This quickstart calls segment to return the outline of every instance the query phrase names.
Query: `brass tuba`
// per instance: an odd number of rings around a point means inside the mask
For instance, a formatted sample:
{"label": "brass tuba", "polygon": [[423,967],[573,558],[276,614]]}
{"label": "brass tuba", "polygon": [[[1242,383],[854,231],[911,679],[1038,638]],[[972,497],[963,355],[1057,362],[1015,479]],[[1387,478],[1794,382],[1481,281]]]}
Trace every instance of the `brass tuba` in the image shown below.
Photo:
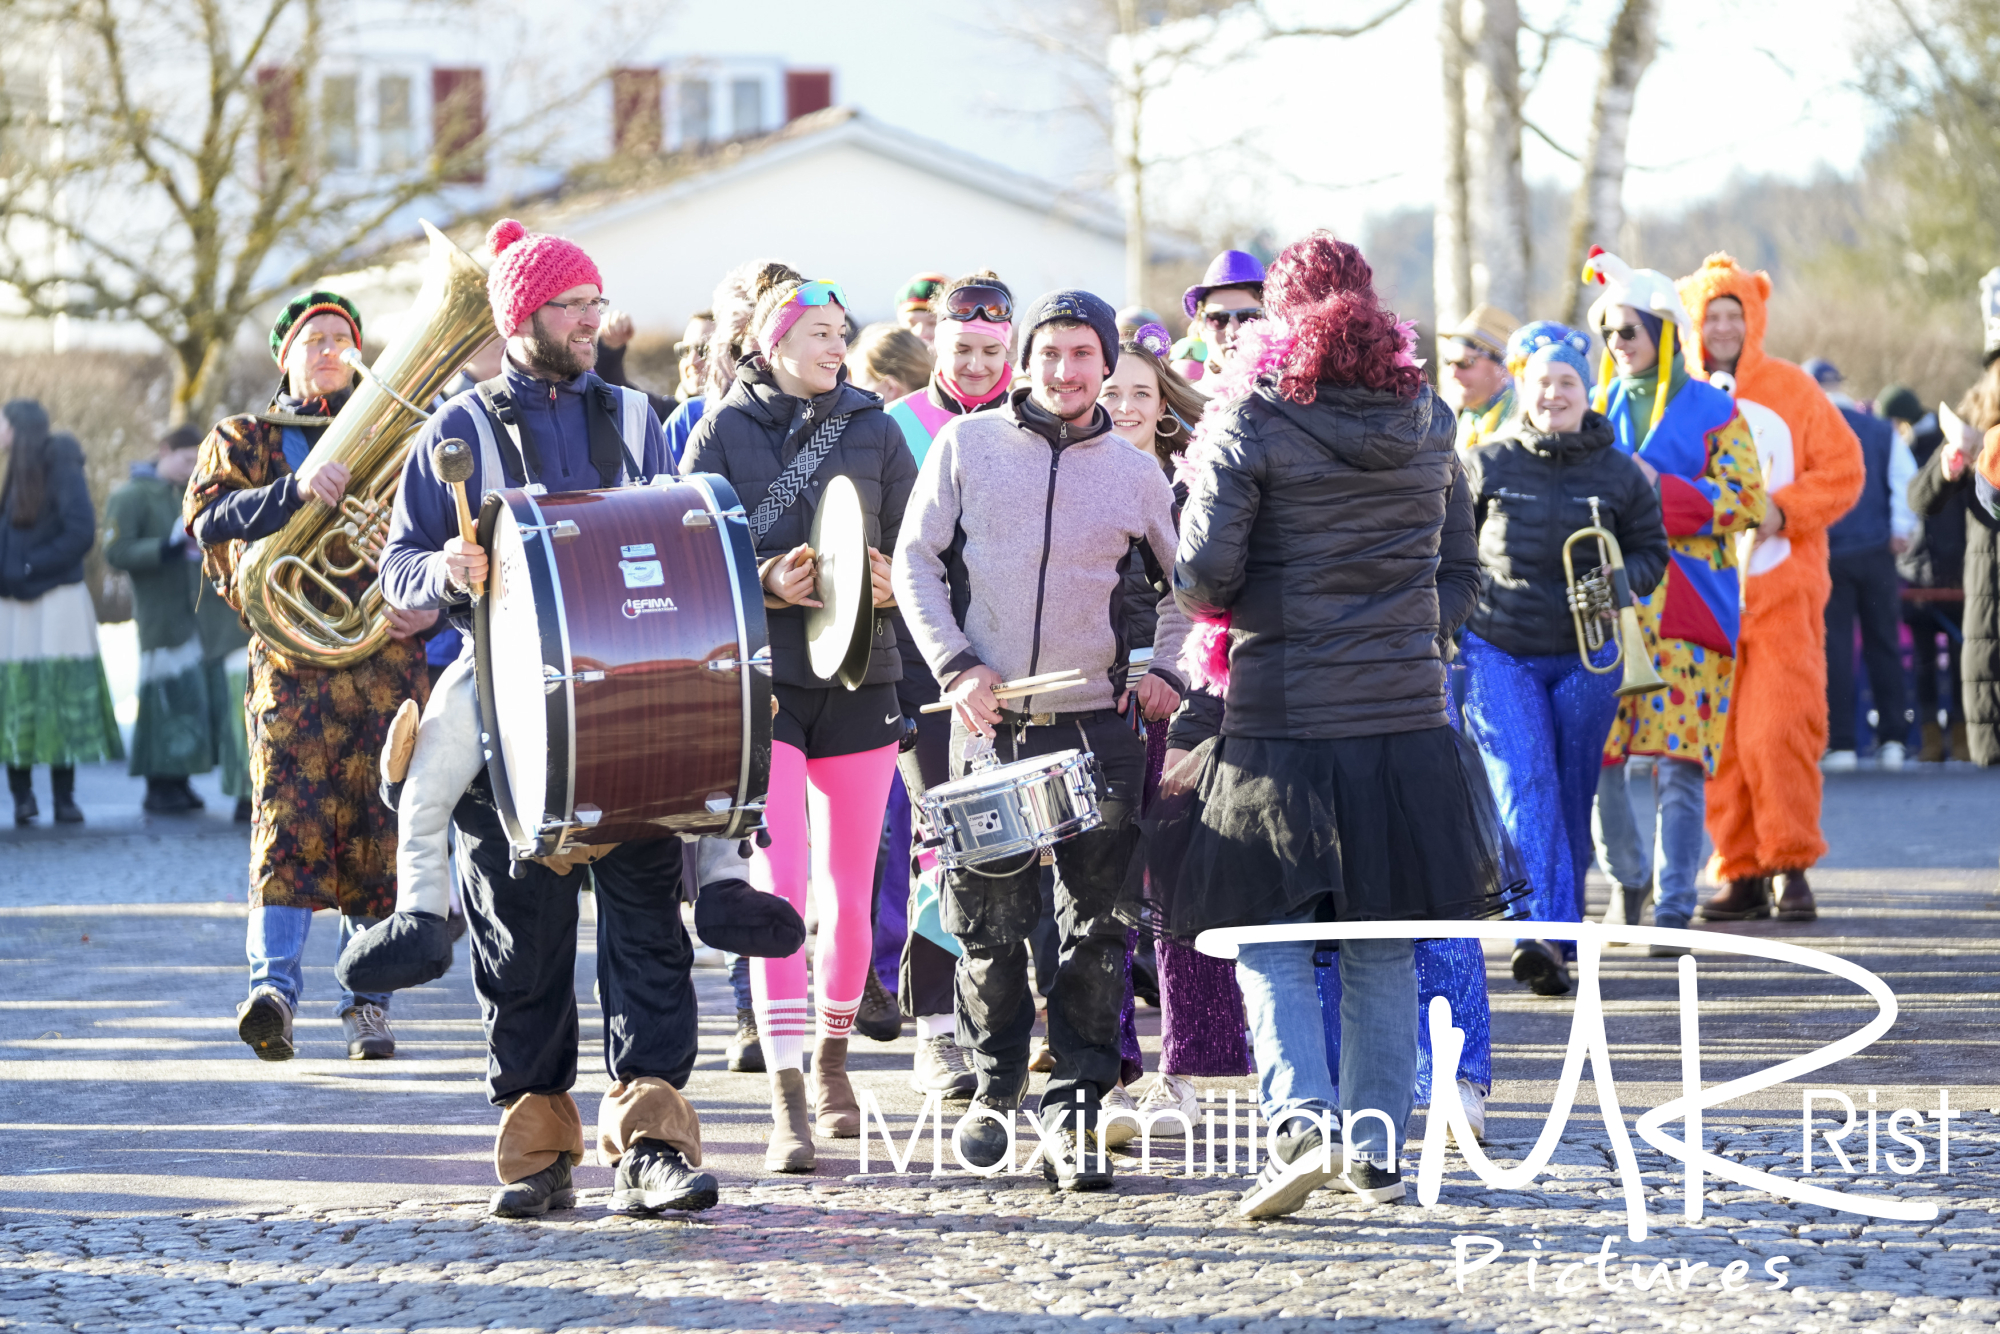
{"label": "brass tuba", "polygon": [[377,571],[406,456],[427,417],[411,404],[427,404],[494,333],[483,267],[427,222],[422,223],[431,245],[420,290],[402,334],[384,351],[310,453],[308,463],[336,460],[349,466],[350,483],[337,508],[311,497],[278,533],[249,545],[238,567],[237,583],[246,620],[273,649],[302,666],[340,670],[379,652],[389,634],[378,580],[355,600],[335,581]]}
{"label": "brass tuba", "polygon": [[[1590,497],[1593,523],[1572,533],[1561,548],[1569,603],[1578,640],[1578,653],[1586,670],[1604,675],[1623,667],[1623,678],[1616,692],[1619,697],[1639,695],[1666,688],[1666,683],[1654,668],[1640,628],[1617,537],[1599,524],[1598,497]],[[1600,564],[1579,580],[1574,571],[1572,549],[1577,542],[1592,537],[1598,540]],[[1610,664],[1598,668],[1589,657],[1606,642],[1608,633],[1617,635],[1618,653]]]}

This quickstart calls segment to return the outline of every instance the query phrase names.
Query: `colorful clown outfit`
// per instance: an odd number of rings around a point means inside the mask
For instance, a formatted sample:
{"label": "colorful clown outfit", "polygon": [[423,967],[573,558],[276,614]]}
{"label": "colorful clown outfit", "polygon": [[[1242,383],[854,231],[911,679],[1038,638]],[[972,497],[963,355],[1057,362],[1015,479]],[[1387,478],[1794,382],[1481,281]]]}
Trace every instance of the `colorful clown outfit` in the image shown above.
{"label": "colorful clown outfit", "polygon": [[1760,405],[1779,419],[1764,435],[1782,438],[1765,463],[1771,503],[1783,517],[1782,527],[1745,554],[1735,705],[1706,817],[1717,855],[1715,877],[1727,890],[1704,908],[1704,916],[1723,920],[1768,914],[1769,877],[1784,873],[1787,881],[1780,916],[1805,920],[1816,914],[1802,873],[1823,855],[1827,846],[1820,827],[1821,777],[1818,765],[1828,734],[1824,613],[1831,587],[1826,529],[1850,509],[1861,492],[1866,474],[1859,440],[1824,391],[1800,368],[1763,351],[1770,277],[1744,270],[1727,254],[1714,254],[1679,286],[1693,318],[1692,368],[1706,376],[1698,330],[1712,301],[1728,296],[1739,301],[1747,328],[1733,374],[1733,393],[1742,403]]}
{"label": "colorful clown outfit", "polygon": [[[1612,424],[1619,450],[1642,459],[1657,471],[1660,505],[1670,549],[1667,571],[1651,594],[1636,600],[1642,635],[1667,689],[1622,700],[1603,753],[1608,773],[1600,776],[1599,819],[1607,868],[1620,887],[1640,891],[1658,870],[1657,925],[1682,927],[1693,917],[1700,822],[1690,818],[1705,803],[1701,781],[1717,773],[1729,714],[1741,610],[1734,536],[1758,525],[1766,500],[1753,432],[1729,396],[1687,375],[1680,351],[1689,323],[1669,280],[1652,270],[1632,271],[1611,255],[1596,254],[1585,273],[1608,286],[1592,313],[1632,306],[1656,333],[1660,362],[1644,374],[1616,377],[1600,395],[1601,410]],[[1660,855],[1655,858],[1641,833],[1652,826],[1656,797],[1630,788],[1630,781],[1650,776],[1658,785]],[[1633,757],[1650,757],[1654,763],[1623,767]]]}

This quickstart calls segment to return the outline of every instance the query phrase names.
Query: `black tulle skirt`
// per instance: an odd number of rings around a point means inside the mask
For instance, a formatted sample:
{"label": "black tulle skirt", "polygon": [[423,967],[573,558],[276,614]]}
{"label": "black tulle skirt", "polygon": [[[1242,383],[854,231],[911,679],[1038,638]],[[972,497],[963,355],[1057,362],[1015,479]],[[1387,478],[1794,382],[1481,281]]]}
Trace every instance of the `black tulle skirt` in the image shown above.
{"label": "black tulle skirt", "polygon": [[1221,736],[1202,744],[1169,773],[1147,820],[1142,914],[1157,930],[1183,939],[1216,927],[1263,924],[1293,917],[1311,905],[1321,920],[1459,920],[1499,916],[1528,889],[1525,868],[1505,833],[1477,750],[1455,730],[1444,728],[1363,738],[1304,740]]}

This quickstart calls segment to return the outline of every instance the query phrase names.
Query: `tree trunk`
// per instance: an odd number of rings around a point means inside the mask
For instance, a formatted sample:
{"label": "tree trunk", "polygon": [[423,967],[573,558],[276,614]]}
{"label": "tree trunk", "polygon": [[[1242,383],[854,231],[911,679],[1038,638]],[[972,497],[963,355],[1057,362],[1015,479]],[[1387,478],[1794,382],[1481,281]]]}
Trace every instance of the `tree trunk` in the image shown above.
{"label": "tree trunk", "polygon": [[1602,54],[1600,77],[1584,164],[1584,174],[1575,195],[1561,308],[1573,323],[1583,320],[1590,296],[1582,287],[1580,272],[1591,244],[1621,249],[1625,217],[1622,202],[1622,186],[1627,164],[1627,142],[1638,83],[1657,52],[1657,14],[1654,0],[1623,0]]}
{"label": "tree trunk", "polygon": [[1462,320],[1471,307],[1471,245],[1468,210],[1469,177],[1466,128],[1465,45],[1462,28],[1464,0],[1442,0],[1439,36],[1444,116],[1443,182],[1433,220],[1435,328],[1448,328]]}
{"label": "tree trunk", "polygon": [[1142,141],[1144,74],[1137,45],[1143,24],[1137,0],[1118,0],[1117,11],[1122,41],[1120,45],[1126,63],[1125,86],[1114,91],[1119,103],[1114,109],[1115,151],[1125,225],[1125,304],[1144,305],[1148,258]]}
{"label": "tree trunk", "polygon": [[1529,298],[1529,217],[1521,151],[1522,125],[1518,54],[1519,14],[1516,0],[1463,0],[1462,32],[1467,46],[1465,103],[1473,301],[1495,304],[1518,318],[1525,317]]}

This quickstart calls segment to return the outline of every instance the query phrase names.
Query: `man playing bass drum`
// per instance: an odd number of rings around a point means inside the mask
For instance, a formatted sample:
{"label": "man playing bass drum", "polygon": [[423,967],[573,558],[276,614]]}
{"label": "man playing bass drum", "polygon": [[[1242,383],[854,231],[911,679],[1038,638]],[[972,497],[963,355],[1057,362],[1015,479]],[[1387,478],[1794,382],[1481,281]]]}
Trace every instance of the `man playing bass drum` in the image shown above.
{"label": "man playing bass drum", "polygon": [[[480,763],[472,652],[468,651],[443,674],[423,720],[400,808],[408,853],[399,865],[402,895],[369,966],[396,965],[436,950],[448,886],[443,836],[447,813],[460,834],[460,873],[488,1049],[490,1098],[504,1109],[496,1141],[494,1215],[537,1216],[574,1203],[571,1169],[584,1155],[580,1114],[569,1092],[576,1079],[579,1020],[573,992],[582,868],[531,862],[513,879],[510,848]],[[432,445],[452,437],[469,442],[478,456],[468,493],[538,483],[552,493],[614,487],[668,470],[661,428],[648,403],[605,384],[592,373],[603,302],[598,268],[574,243],[503,220],[491,230],[490,304],[507,348],[501,375],[447,401],[425,428],[408,458],[382,565],[384,595],[393,606],[441,607],[469,627],[470,588],[489,576],[484,551],[460,537],[455,500],[433,466]],[[697,1055],[696,1002],[690,975],[693,947],[679,915],[683,844],[671,839],[618,845],[594,862],[605,1058],[611,1085],[597,1113],[600,1155],[617,1169],[614,1203],[626,1212],[707,1208],[718,1198],[715,1177],[702,1171],[699,1117],[681,1093]]]}

